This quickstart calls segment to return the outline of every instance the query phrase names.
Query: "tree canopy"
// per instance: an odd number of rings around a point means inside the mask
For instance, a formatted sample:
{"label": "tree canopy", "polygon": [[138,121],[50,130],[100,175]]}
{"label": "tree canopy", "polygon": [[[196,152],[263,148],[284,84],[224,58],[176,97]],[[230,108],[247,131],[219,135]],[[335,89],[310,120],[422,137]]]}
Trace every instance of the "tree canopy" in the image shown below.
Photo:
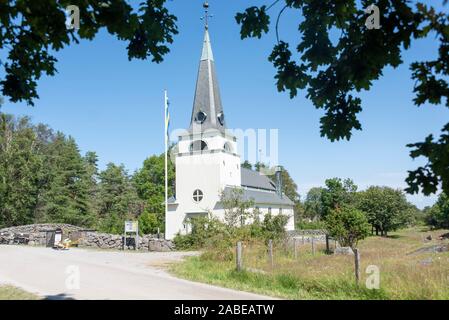
{"label": "tree canopy", "polygon": [[369,235],[369,224],[365,214],[361,211],[349,206],[343,206],[330,212],[326,218],[326,227],[328,234],[338,240],[341,246],[355,248],[357,245],[358,241],[362,240]]}
{"label": "tree canopy", "polygon": [[[448,11],[443,9],[439,10],[436,3],[430,4],[400,0],[382,0],[375,2],[379,10],[381,27],[377,29],[368,29],[365,25],[368,15],[364,9],[373,3],[367,1],[343,0],[338,2],[318,0],[275,0],[271,5],[253,6],[235,15],[236,22],[241,26],[241,38],[260,38],[270,30],[272,18],[276,19],[276,31],[277,41],[269,58],[277,70],[276,77],[278,91],[289,91],[291,99],[296,97],[299,90],[307,90],[307,96],[316,108],[325,110],[325,114],[321,119],[321,135],[331,140],[350,139],[354,130],[362,130],[362,125],[358,119],[358,115],[363,109],[359,92],[370,89],[375,81],[383,75],[383,70],[389,66],[395,68],[402,64],[402,51],[408,49],[413,41],[426,37],[433,37],[438,44],[437,58],[429,61],[417,61],[411,64],[411,76],[415,83],[413,90],[415,94],[414,104],[420,106],[427,103],[449,107],[449,86],[447,78],[449,74],[449,44]],[[409,186],[407,192],[414,193],[421,191],[426,195],[437,192],[440,183],[445,192],[449,194],[449,123],[442,130],[441,139],[435,140],[431,134],[421,143],[409,144],[412,158],[422,157],[427,158],[427,164],[410,172],[406,180]],[[302,17],[298,19],[297,43],[288,43],[281,38],[285,31],[280,28],[281,16],[287,10],[301,11]],[[447,5],[448,0],[441,0],[443,6]],[[280,10],[275,11],[277,4]]]}
{"label": "tree canopy", "polygon": [[430,208],[426,211],[426,222],[431,226],[437,228],[449,228],[449,198],[446,194],[442,193],[439,197],[436,203]]}
{"label": "tree canopy", "polygon": [[387,187],[373,186],[360,193],[359,201],[357,207],[366,213],[368,220],[375,230],[383,235],[387,235],[388,231],[394,231],[412,222],[413,218],[412,206],[406,199],[405,195],[401,190],[397,190]]}
{"label": "tree canopy", "polygon": [[[101,28],[104,28],[118,39],[127,43],[128,59],[150,59],[154,62],[160,63],[169,51],[168,45],[173,42],[173,38],[178,32],[176,24],[177,18],[169,12],[165,6],[165,0],[146,0],[141,2],[137,11],[131,6],[130,1],[122,0],[99,1],[93,0],[83,1],[79,0],[6,0],[0,2],[0,51],[6,56],[6,60],[1,65],[3,77],[0,82],[1,93],[13,102],[25,101],[32,106],[38,97],[37,82],[43,75],[53,76],[57,71],[56,66],[57,60],[54,53],[82,39],[93,40]],[[66,28],[66,8],[70,5],[77,5],[80,11],[80,27],[78,30]]]}
{"label": "tree canopy", "polygon": [[354,205],[356,195],[357,187],[351,179],[342,180],[339,178],[332,178],[325,181],[326,188],[323,189],[321,193],[322,214],[324,218],[332,211],[340,208],[346,205],[347,206]]}
{"label": "tree canopy", "polygon": [[[27,117],[16,117],[0,112],[0,228],[31,223],[65,223],[92,228],[111,233],[122,233],[124,220],[140,218],[143,227],[141,231],[154,233],[158,229],[163,232],[165,224],[163,203],[164,195],[164,175],[163,156],[153,156],[146,160],[142,169],[130,176],[124,166],[110,163],[101,171],[97,167],[98,158],[95,152],[88,152],[82,156],[74,139],[52,129],[43,124],[33,125]],[[169,175],[172,183],[174,179],[174,169],[171,165]]]}

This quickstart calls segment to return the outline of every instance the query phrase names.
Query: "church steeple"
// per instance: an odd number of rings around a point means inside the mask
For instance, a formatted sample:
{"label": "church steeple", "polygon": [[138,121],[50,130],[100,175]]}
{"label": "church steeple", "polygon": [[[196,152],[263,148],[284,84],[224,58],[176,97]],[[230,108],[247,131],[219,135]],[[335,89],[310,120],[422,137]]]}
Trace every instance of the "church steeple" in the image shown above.
{"label": "church steeple", "polygon": [[198,74],[193,107],[190,126],[190,131],[197,132],[203,132],[209,129],[216,129],[222,132],[225,130],[225,123],[218,82],[216,74],[214,59],[211,46],[208,23],[208,6],[207,2],[203,5],[206,11],[205,18],[205,29],[203,45]]}

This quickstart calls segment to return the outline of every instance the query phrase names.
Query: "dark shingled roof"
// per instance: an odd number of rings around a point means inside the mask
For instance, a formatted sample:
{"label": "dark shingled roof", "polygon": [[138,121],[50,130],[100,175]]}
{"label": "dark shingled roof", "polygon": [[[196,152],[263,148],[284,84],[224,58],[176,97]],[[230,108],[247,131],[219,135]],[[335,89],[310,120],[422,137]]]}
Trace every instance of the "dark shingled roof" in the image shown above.
{"label": "dark shingled roof", "polygon": [[241,185],[245,187],[261,189],[267,190],[274,191],[276,190],[275,183],[268,178],[267,176],[263,175],[262,176],[259,172],[244,168],[241,168]]}
{"label": "dark shingled roof", "polygon": [[[206,28],[201,59],[199,68],[194,101],[191,118],[190,131],[199,132],[203,132],[207,130],[218,130],[224,133],[226,128],[224,119],[220,124],[218,117],[223,111],[219,87],[215,69],[215,65],[210,42],[209,33]],[[195,116],[200,112],[204,112],[207,116],[206,120],[201,124],[195,123]]]}

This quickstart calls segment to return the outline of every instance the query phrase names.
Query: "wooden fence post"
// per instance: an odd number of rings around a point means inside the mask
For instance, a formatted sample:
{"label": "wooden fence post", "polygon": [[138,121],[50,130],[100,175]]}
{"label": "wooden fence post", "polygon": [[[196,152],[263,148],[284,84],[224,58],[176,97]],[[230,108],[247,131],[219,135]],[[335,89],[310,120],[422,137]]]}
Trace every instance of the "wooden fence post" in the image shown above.
{"label": "wooden fence post", "polygon": [[296,260],[298,255],[297,248],[297,240],[298,239],[294,238],[294,256]]}
{"label": "wooden fence post", "polygon": [[274,267],[273,252],[273,241],[270,239],[268,243],[268,250],[269,258],[271,266],[272,269]]}
{"label": "wooden fence post", "polygon": [[240,240],[238,243],[237,241],[236,252],[236,267],[237,271],[241,272],[243,268],[242,253],[242,243]]}
{"label": "wooden fence post", "polygon": [[313,255],[315,255],[315,250],[316,252],[315,247],[315,240],[314,235],[311,240],[312,252]]}
{"label": "wooden fence post", "polygon": [[330,252],[329,237],[326,233],[326,254],[329,254]]}
{"label": "wooden fence post", "polygon": [[355,275],[356,283],[358,286],[360,279],[360,253],[358,249],[354,249],[355,265]]}

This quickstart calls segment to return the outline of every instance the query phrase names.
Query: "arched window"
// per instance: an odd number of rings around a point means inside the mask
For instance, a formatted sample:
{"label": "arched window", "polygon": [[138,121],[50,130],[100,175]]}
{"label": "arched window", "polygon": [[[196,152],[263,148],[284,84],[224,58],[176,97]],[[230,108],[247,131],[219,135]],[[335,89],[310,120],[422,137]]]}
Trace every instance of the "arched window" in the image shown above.
{"label": "arched window", "polygon": [[223,145],[225,146],[223,147],[226,152],[232,153],[232,149],[231,145],[227,142]]}
{"label": "arched window", "polygon": [[189,151],[192,152],[199,151],[203,151],[208,150],[208,146],[206,142],[202,140],[196,140],[190,144]]}

